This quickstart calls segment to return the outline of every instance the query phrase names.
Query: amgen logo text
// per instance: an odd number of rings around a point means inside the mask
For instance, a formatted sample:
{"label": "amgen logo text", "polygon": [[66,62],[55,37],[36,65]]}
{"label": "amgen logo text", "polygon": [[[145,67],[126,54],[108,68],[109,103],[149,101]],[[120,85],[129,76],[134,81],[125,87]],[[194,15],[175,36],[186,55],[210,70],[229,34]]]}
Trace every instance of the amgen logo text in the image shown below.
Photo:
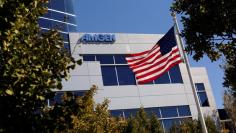
{"label": "amgen logo text", "polygon": [[85,43],[114,43],[116,39],[114,34],[85,34],[80,38],[80,42]]}

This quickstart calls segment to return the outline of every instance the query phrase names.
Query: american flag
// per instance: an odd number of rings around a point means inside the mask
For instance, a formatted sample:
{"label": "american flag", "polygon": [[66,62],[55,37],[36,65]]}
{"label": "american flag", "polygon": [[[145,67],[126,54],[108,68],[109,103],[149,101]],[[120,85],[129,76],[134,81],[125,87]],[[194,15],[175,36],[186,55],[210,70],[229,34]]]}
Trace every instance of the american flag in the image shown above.
{"label": "american flag", "polygon": [[130,54],[126,57],[127,62],[129,66],[135,74],[136,79],[139,84],[142,84],[147,83],[156,79],[166,72],[174,66],[182,62],[181,55],[180,55],[176,40],[175,38],[174,27],[172,27],[154,46],[151,50],[149,50],[142,52],[138,53]]}

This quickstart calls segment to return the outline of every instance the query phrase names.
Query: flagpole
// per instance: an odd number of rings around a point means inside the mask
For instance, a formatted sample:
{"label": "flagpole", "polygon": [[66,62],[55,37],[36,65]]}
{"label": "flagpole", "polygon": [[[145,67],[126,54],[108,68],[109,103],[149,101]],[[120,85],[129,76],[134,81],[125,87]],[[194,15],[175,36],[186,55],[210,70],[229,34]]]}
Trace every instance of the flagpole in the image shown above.
{"label": "flagpole", "polygon": [[175,25],[177,33],[178,39],[180,43],[180,48],[182,52],[182,53],[186,66],[190,81],[190,82],[194,96],[194,100],[195,99],[198,112],[198,114],[202,128],[203,133],[208,133],[204,118],[203,113],[202,113],[199,101],[194,83],[190,69],[190,65],[188,61],[187,55],[184,52],[184,48],[181,37],[180,38],[179,32],[180,34],[179,29],[176,16],[174,12],[171,13],[173,14],[171,14],[173,18]]}

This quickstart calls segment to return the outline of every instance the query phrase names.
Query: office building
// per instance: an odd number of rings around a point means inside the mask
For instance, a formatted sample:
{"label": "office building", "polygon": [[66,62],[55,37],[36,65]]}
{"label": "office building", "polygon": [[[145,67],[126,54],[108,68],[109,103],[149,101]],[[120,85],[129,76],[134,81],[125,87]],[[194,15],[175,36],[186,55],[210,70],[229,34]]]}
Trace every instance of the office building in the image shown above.
{"label": "office building", "polygon": [[[70,91],[77,95],[81,95],[93,85],[97,85],[99,89],[95,97],[95,102],[100,103],[106,98],[110,100],[109,107],[113,116],[118,116],[127,117],[134,114],[142,106],[149,114],[154,113],[159,117],[165,129],[169,129],[174,122],[180,123],[182,120],[191,118],[196,119],[198,118],[198,113],[191,86],[185,63],[181,63],[171,69],[158,79],[146,84],[140,85],[137,84],[134,74],[128,66],[124,56],[131,53],[140,52],[151,49],[154,45],[163,35],[159,34],[134,34],[116,33],[112,34],[92,33],[70,33],[71,55],[76,59],[82,59],[84,63],[71,72],[71,78],[67,81],[63,82],[63,91]],[[216,110],[216,106],[210,83],[208,78],[206,69],[203,67],[195,67],[190,69],[194,80],[201,106],[204,115],[212,115]]]}

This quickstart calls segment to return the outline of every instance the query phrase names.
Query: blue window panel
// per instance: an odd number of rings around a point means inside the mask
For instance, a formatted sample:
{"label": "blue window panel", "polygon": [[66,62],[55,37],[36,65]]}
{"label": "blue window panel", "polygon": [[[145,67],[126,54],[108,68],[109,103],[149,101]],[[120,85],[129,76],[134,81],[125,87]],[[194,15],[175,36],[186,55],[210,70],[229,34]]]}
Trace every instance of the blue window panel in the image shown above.
{"label": "blue window panel", "polygon": [[198,92],[198,96],[200,101],[201,106],[204,107],[208,107],[209,105],[208,99],[206,93],[207,92]]}
{"label": "blue window panel", "polygon": [[65,42],[69,42],[69,34],[61,33],[60,34],[61,36]]}
{"label": "blue window panel", "polygon": [[196,89],[198,91],[204,91],[205,89],[205,87],[203,83],[195,83]]}
{"label": "blue window panel", "polygon": [[65,3],[66,12],[73,14],[74,14],[74,11],[75,13],[73,6],[74,8],[73,4],[74,6],[74,1],[76,0],[66,0]]}
{"label": "blue window panel", "polygon": [[83,55],[83,60],[86,61],[95,61],[95,55],[89,54],[85,55]]}
{"label": "blue window panel", "polygon": [[50,18],[51,18],[51,11],[49,11],[43,15],[43,17]]}
{"label": "blue window panel", "polygon": [[100,61],[101,64],[114,64],[114,60],[112,55],[97,55],[96,58],[97,56],[97,61]]}
{"label": "blue window panel", "polygon": [[81,90],[79,91],[74,91],[73,93],[75,97],[83,96],[87,91],[85,90]]}
{"label": "blue window panel", "polygon": [[70,51],[70,47],[69,43],[64,43],[64,48],[69,52]]}
{"label": "blue window panel", "polygon": [[125,116],[126,117],[128,117],[135,116],[138,110],[139,109],[126,109],[124,110]]}
{"label": "blue window panel", "polygon": [[173,67],[169,70],[169,72],[172,84],[173,83],[183,83],[182,77],[180,71],[179,66],[177,65]]}
{"label": "blue window panel", "polygon": [[56,93],[53,100],[55,103],[62,103],[62,97],[64,94],[64,92],[56,92]]}
{"label": "blue window panel", "polygon": [[68,29],[66,24],[54,21],[51,21],[52,27],[50,28],[55,29],[56,29],[60,31],[67,32],[68,32]]}
{"label": "blue window panel", "polygon": [[67,22],[67,18],[66,15],[61,13],[55,12],[52,11],[51,13],[51,17],[52,19],[64,22]]}
{"label": "blue window panel", "polygon": [[161,110],[162,118],[173,117],[178,117],[177,110],[177,108],[175,107],[164,107],[160,108]]}
{"label": "blue window panel", "polygon": [[153,108],[144,108],[145,111],[149,117],[153,115],[154,113],[159,119],[161,117],[160,113],[159,108],[155,108],[157,107]]}
{"label": "blue window panel", "polygon": [[127,64],[127,62],[125,58],[125,55],[114,55],[115,59],[115,63],[118,64]]}
{"label": "blue window panel", "polygon": [[77,31],[76,26],[70,25],[68,25],[69,31],[70,32],[76,32]]}
{"label": "blue window panel", "polygon": [[153,81],[156,83],[154,84],[169,84],[170,82],[169,76],[167,71],[166,73],[165,73],[157,79]]}
{"label": "blue window panel", "polygon": [[130,70],[128,66],[116,66],[118,77],[119,85],[135,85],[136,83],[134,73]]}
{"label": "blue window panel", "polygon": [[40,27],[46,28],[50,29],[51,27],[51,21],[46,19],[40,18],[39,18],[38,22]]}
{"label": "blue window panel", "polygon": [[180,120],[178,119],[165,119],[167,120],[162,120],[163,122],[164,128],[167,133],[171,128],[172,127],[175,125],[178,126],[180,124]]}
{"label": "blue window panel", "polygon": [[104,86],[114,85],[118,85],[116,76],[115,67],[113,66],[101,66],[102,76]]}
{"label": "blue window panel", "polygon": [[191,114],[189,106],[185,105],[187,106],[179,106],[178,109],[179,116],[191,116]]}
{"label": "blue window panel", "polygon": [[119,117],[123,117],[123,110],[110,110],[111,116]]}
{"label": "blue window panel", "polygon": [[72,24],[76,24],[76,18],[73,16],[67,15],[67,22],[68,22]]}
{"label": "blue window panel", "polygon": [[65,12],[65,4],[64,0],[50,0],[50,7],[53,9],[58,10],[64,12]]}

